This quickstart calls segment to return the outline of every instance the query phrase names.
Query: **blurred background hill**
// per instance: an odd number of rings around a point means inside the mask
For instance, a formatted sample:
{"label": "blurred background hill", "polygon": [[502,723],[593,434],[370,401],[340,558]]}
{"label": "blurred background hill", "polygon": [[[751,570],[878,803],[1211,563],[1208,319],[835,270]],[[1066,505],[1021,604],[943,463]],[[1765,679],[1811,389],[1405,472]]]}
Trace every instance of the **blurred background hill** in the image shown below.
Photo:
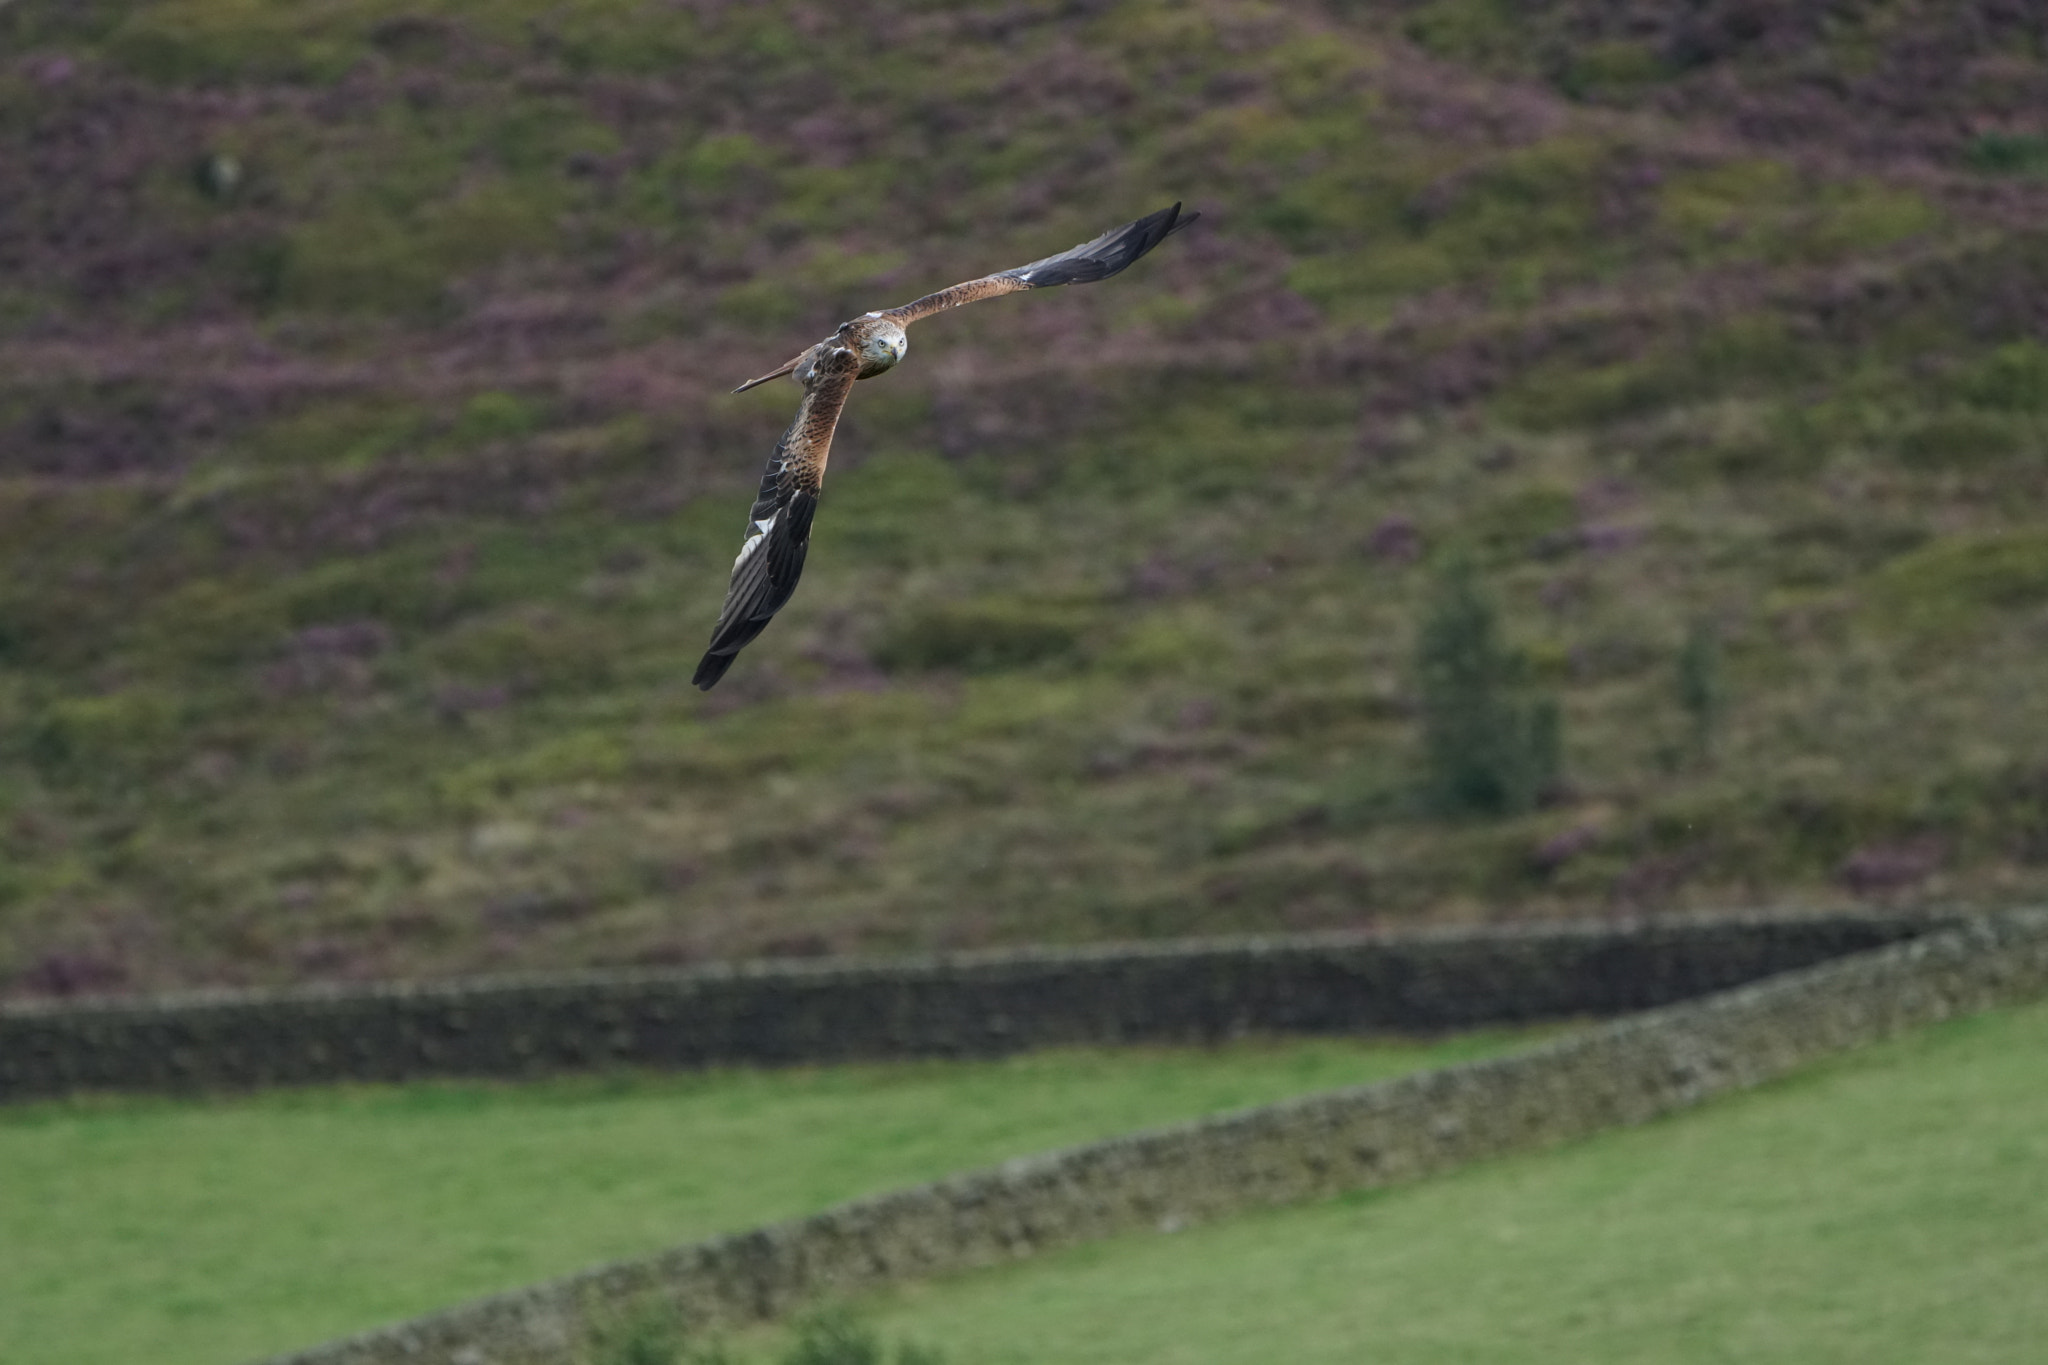
{"label": "blurred background hill", "polygon": [[[723,4],[715,0],[14,0],[0,23],[0,991],[31,994],[1921,896],[2006,903],[2048,885],[2048,522],[2048,14],[2020,0],[1308,3]],[[1008,300],[924,324],[905,367],[859,390],[842,427],[803,589],[715,693],[689,688],[761,465],[795,402],[793,386],[726,395],[848,316],[1048,253],[1179,198],[1205,218],[1116,282]],[[1519,800],[1445,802],[1420,639],[1460,601],[1496,620],[1503,686],[1556,712],[1557,766]]]}

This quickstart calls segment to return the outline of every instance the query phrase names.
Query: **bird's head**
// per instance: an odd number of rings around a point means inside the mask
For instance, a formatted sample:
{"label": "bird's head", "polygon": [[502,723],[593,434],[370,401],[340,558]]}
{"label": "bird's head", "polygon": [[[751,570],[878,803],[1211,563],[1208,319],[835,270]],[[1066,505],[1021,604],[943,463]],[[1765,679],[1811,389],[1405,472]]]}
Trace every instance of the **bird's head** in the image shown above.
{"label": "bird's head", "polygon": [[859,346],[862,362],[861,377],[866,378],[891,368],[903,359],[907,352],[907,336],[901,325],[885,320],[879,320],[863,330]]}

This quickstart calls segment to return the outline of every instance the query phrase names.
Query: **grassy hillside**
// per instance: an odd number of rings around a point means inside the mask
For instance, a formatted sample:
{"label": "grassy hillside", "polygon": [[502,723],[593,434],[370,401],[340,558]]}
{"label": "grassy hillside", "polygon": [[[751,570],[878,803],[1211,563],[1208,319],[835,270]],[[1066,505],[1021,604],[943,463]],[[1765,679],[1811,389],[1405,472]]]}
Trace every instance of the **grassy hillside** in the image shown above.
{"label": "grassy hillside", "polygon": [[2037,1079],[2048,1009],[2040,1006],[1944,1026],[1684,1117],[1614,1133],[1553,1153],[1505,1160],[1418,1185],[1161,1237],[1134,1238],[892,1295],[875,1318],[886,1334],[945,1344],[952,1362],[1204,1365],[1284,1360],[1313,1365],[1378,1358],[1411,1362],[1624,1360],[1667,1365],[1728,1361],[1883,1364],[1936,1360],[2001,1365],[2032,1359],[2048,1323],[2048,1305],[2036,1288],[2048,1266],[2048,1111]]}
{"label": "grassy hillside", "polygon": [[817,1211],[846,1199],[1121,1132],[1506,1051],[1527,1035],[1499,1032],[1432,1041],[1271,1040],[1207,1050],[1062,1051],[992,1063],[898,1065],[690,1077],[616,1076],[521,1085],[459,1084],[344,1088],[196,1102],[108,1100],[11,1108],[0,1120],[0,1332],[14,1365],[230,1365],[684,1241]]}
{"label": "grassy hillside", "polygon": [[[410,0],[22,0],[1,9],[0,386],[0,989],[38,993],[558,965],[1921,894],[2011,901],[2048,883],[2048,696],[2037,684],[2048,611],[2048,240],[2043,37],[1994,5],[1848,4],[1812,30],[1766,6],[1692,5],[1680,27],[1618,3],[842,5]],[[724,394],[850,314],[1045,253],[1177,198],[1206,218],[1117,281],[994,303],[920,326],[907,365],[855,395],[799,597],[712,695],[686,686],[720,599],[749,492],[796,391]],[[1529,686],[1559,697],[1564,765],[1542,808],[1500,820],[1450,819],[1421,802],[1414,633],[1438,565],[1463,554],[1498,601]]]}

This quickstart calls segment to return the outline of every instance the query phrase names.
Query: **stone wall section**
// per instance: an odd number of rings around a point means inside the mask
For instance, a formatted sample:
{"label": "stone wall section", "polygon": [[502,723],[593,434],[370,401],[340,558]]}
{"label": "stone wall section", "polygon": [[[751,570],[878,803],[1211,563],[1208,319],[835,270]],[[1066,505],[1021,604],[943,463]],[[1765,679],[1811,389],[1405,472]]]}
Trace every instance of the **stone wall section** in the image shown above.
{"label": "stone wall section", "polygon": [[531,1075],[606,1066],[689,1067],[823,1063],[910,1057],[993,1055],[1052,1045],[1206,1041],[1247,1032],[1431,1031],[1507,1022],[1612,1015],[1650,1008],[1899,940],[1954,921],[1926,916],[1843,915],[1696,919],[1444,931],[1381,936],[1328,935],[969,954],[875,961],[828,961],[199,995],[140,1001],[0,1004],[0,1104],[83,1091],[177,1091],[345,1081]]}
{"label": "stone wall section", "polygon": [[1092,1239],[1149,1229],[1168,1230],[1235,1212],[1411,1180],[1473,1161],[1566,1141],[1616,1125],[1639,1123],[1784,1074],[1806,1063],[1938,1021],[2048,994],[2048,912],[2028,911],[1986,918],[1572,1034],[1521,1053],[1087,1145],[924,1186],[854,1202],[812,1217],[682,1247],[276,1359],[275,1365],[563,1365],[595,1315],[651,1298],[669,1301],[697,1322],[728,1323],[777,1315],[819,1296],[991,1264]]}

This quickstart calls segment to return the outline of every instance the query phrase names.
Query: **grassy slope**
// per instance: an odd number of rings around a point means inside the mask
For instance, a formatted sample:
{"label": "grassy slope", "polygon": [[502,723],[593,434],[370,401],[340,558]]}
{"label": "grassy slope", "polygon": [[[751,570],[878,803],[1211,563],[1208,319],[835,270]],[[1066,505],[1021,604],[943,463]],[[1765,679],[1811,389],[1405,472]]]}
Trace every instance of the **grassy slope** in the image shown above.
{"label": "grassy slope", "polygon": [[1305,1041],[1237,1044],[1210,1051],[1063,1052],[988,1064],[895,1066],[693,1077],[611,1077],[522,1086],[445,1085],[312,1091],[200,1103],[83,1101],[0,1112],[0,1333],[10,1365],[212,1365],[267,1354],[676,1242],[816,1210],[851,1197],[1113,1133],[1483,1055],[1509,1047],[1517,1036],[1498,1033],[1428,1043]]}
{"label": "grassy slope", "polygon": [[[1508,24],[1499,5],[1119,4],[925,8],[237,0],[24,0],[0,12],[0,122],[30,150],[0,172],[0,990],[53,991],[1540,913],[1922,891],[2000,901],[2043,885],[2048,698],[2037,685],[2048,555],[2035,510],[2048,479],[2047,261],[2027,114],[2046,69],[2027,30],[1939,5],[1849,6],[1822,32],[1773,17],[1645,38],[1592,0]],[[708,699],[684,684],[716,607],[747,494],[792,394],[721,395],[845,314],[1052,249],[1177,196],[1209,218],[1122,280],[974,309],[920,329],[911,363],[857,395],[799,599]],[[1568,786],[1549,809],[1492,825],[1434,822],[1415,811],[1411,635],[1430,557],[1461,542],[1478,554],[1540,679],[1563,694]],[[1725,639],[1729,707],[1711,763],[1688,756],[1672,661],[1695,620]]]}
{"label": "grassy slope", "polygon": [[2048,1005],[1937,1028],[1685,1117],[1600,1137],[1559,1152],[1498,1162],[1415,1187],[1241,1220],[1168,1238],[1133,1239],[894,1295],[875,1319],[889,1334],[946,1344],[953,1360],[1021,1365],[1036,1361],[1220,1365],[1224,1362],[1476,1361],[1799,1362],[2011,1364],[2037,1357],[2048,1312],[2048,1095],[2038,1083],[2048,1044]]}

